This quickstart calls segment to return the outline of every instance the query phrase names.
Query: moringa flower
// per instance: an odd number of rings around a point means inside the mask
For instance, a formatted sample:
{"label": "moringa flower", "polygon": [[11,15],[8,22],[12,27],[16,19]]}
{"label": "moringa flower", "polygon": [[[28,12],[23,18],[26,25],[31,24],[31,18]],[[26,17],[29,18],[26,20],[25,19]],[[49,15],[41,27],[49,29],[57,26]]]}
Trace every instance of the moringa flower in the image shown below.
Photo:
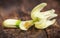
{"label": "moringa flower", "polygon": [[[35,23],[34,22],[36,28],[38,28],[38,29],[44,29],[44,28],[47,28],[49,26],[55,23],[56,19],[52,19],[53,18],[57,16],[57,14],[55,14],[55,10],[53,9],[44,12],[41,12],[42,9],[47,5],[46,3],[42,3],[38,5],[35,8],[33,8],[32,12],[31,12],[31,17],[35,21]],[[52,19],[52,20],[51,19]]]}

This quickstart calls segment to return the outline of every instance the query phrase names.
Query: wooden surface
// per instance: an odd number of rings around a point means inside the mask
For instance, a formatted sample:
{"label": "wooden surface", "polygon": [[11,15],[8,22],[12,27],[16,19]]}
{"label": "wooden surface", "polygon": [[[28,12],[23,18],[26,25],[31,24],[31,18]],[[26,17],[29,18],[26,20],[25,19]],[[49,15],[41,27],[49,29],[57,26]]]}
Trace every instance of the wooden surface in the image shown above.
{"label": "wooden surface", "polygon": [[[17,0],[19,1],[15,0],[0,0],[0,38],[60,38],[60,0]],[[36,6],[38,4],[43,3],[41,2],[46,2],[48,4],[42,11],[48,10],[53,8],[54,10],[55,8],[57,15],[58,13],[58,17],[56,18],[57,20],[55,24],[43,30],[39,30],[35,28],[34,27],[34,26],[29,29],[30,30],[24,31],[23,31],[19,29],[6,29],[2,26],[2,22],[6,19],[11,18],[25,20],[30,20],[32,18],[30,16],[32,8]]]}

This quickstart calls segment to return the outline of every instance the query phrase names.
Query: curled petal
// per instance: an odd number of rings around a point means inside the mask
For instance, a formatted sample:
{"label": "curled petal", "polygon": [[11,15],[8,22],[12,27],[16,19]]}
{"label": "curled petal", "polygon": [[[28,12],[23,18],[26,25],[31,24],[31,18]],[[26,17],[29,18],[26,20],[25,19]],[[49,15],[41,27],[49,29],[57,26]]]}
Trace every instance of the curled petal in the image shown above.
{"label": "curled petal", "polygon": [[38,18],[34,15],[38,15],[43,8],[47,5],[46,3],[42,3],[33,8],[33,10],[31,12],[31,17],[34,21],[35,20]]}
{"label": "curled petal", "polygon": [[51,25],[55,23],[56,19],[55,19],[51,21],[47,20],[49,21],[45,20],[43,20],[35,23],[35,28],[40,29],[44,29]]}
{"label": "curled petal", "polygon": [[22,30],[27,30],[33,25],[33,21],[31,20],[27,21],[23,21],[19,24],[19,28]]}

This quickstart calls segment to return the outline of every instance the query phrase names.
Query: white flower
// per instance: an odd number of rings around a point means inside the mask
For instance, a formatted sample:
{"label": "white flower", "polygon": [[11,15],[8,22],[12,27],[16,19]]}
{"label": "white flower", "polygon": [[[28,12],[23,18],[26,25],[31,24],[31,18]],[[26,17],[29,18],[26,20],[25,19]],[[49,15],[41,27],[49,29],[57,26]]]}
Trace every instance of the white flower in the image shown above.
{"label": "white flower", "polygon": [[[35,22],[35,27],[39,29],[43,29],[46,28],[51,25],[55,23],[56,19],[52,19],[53,18],[57,16],[57,14],[55,14],[55,10],[53,9],[43,12],[40,11],[48,4],[44,3],[42,3],[38,5],[34,8],[33,9],[31,13],[31,17]],[[51,18],[52,20],[50,20]]]}

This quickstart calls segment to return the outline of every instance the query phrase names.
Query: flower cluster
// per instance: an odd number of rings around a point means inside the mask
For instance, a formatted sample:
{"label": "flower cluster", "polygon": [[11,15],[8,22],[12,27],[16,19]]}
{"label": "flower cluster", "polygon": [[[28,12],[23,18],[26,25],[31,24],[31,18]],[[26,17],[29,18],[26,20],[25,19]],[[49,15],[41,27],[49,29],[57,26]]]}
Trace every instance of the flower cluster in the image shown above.
{"label": "flower cluster", "polygon": [[44,29],[51,25],[55,23],[56,19],[52,19],[58,15],[56,13],[55,15],[55,10],[53,9],[47,11],[41,12],[41,10],[48,4],[44,3],[42,3],[33,8],[31,12],[31,16],[32,20],[24,21],[13,19],[8,19],[3,22],[3,26],[5,27],[16,28],[20,28],[22,30],[27,30],[32,26],[33,26],[34,24],[35,28],[40,29]]}

